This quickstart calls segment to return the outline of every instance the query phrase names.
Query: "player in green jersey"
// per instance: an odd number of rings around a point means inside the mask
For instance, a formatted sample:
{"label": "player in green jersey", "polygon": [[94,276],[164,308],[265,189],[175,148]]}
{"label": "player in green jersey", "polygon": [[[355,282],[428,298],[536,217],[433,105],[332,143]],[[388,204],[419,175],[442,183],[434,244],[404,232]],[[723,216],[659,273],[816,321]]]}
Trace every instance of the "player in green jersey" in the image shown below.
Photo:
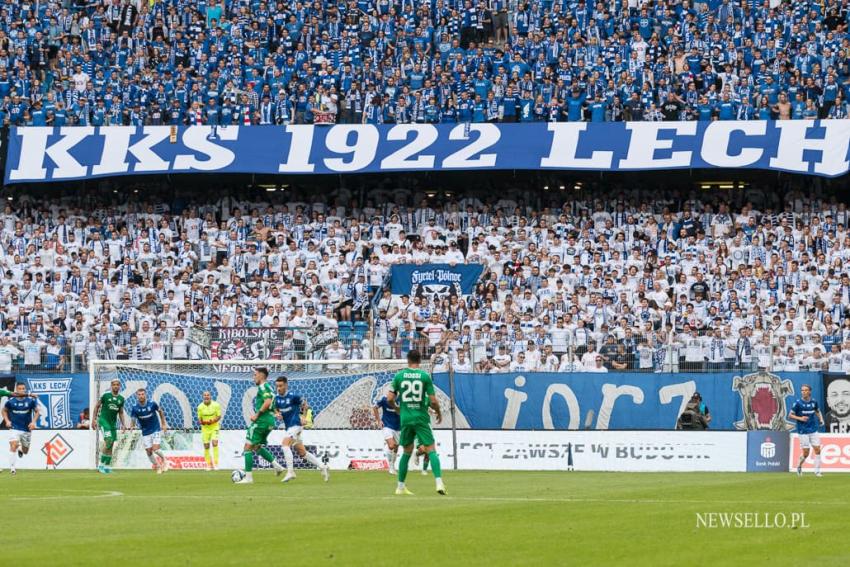
{"label": "player in green jersey", "polygon": [[414,447],[414,442],[418,440],[428,457],[436,482],[436,489],[439,494],[446,495],[446,490],[441,475],[441,467],[439,457],[435,449],[435,441],[430,425],[429,407],[435,411],[437,424],[442,421],[442,415],[436,396],[431,376],[420,368],[421,357],[419,351],[410,351],[407,355],[408,368],[400,371],[393,378],[391,391],[387,395],[388,405],[399,407],[401,427],[398,443],[403,447],[403,454],[399,462],[397,495],[408,495],[413,494],[404,486],[409,463]]}
{"label": "player in green jersey", "polygon": [[113,446],[117,439],[117,423],[120,418],[121,428],[125,428],[123,407],[125,403],[124,397],[119,394],[121,386],[120,380],[114,378],[111,382],[111,390],[103,394],[96,404],[92,416],[92,423],[96,423],[102,434],[104,444],[98,468],[99,473],[110,474]]}
{"label": "player in green jersey", "polygon": [[245,484],[254,483],[252,474],[254,453],[255,451],[273,466],[277,476],[284,472],[285,468],[277,462],[273,454],[266,448],[267,438],[276,425],[273,407],[274,395],[273,389],[267,381],[269,372],[265,367],[258,367],[253,370],[253,379],[258,388],[254,403],[255,414],[251,416],[251,423],[247,431],[246,442],[244,448],[244,477],[236,484]]}

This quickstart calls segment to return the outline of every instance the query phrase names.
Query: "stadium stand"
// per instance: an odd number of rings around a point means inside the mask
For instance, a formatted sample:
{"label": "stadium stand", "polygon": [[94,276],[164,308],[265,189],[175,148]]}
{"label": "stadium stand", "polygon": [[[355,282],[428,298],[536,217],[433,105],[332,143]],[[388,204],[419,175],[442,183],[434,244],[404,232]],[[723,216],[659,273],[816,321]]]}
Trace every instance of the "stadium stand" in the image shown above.
{"label": "stadium stand", "polygon": [[[507,191],[489,198],[436,199],[406,190],[371,193],[362,206],[338,199],[260,192],[247,199],[173,201],[153,190],[129,200],[107,191],[89,193],[84,209],[78,196],[41,203],[25,194],[7,204],[0,220],[2,230],[0,300],[0,370],[84,368],[87,358],[187,359],[207,356],[201,336],[214,328],[285,328],[285,344],[275,345],[274,356],[350,359],[399,357],[415,347],[430,355],[435,369],[449,364],[461,370],[654,371],[744,369],[850,371],[850,277],[845,266],[850,256],[850,213],[844,203],[821,194],[815,179],[806,191],[794,186],[783,194],[755,187],[733,193],[632,190],[545,192]],[[392,265],[400,263],[464,263],[482,263],[485,271],[473,293],[467,297],[429,295],[393,296],[385,283]]]}
{"label": "stadium stand", "polygon": [[75,0],[71,1],[5,2],[0,20],[0,117],[5,125],[64,126],[189,124],[388,123],[762,119],[846,118],[849,70],[846,3],[837,0],[740,2],[736,0],[624,2],[472,0],[307,2]]}

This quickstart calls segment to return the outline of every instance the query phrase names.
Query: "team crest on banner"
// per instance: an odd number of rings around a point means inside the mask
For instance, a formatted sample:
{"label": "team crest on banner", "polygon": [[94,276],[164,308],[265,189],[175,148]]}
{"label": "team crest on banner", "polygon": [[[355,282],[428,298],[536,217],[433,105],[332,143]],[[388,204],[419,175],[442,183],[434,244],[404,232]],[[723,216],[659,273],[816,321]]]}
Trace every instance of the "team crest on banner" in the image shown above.
{"label": "team crest on banner", "polygon": [[28,385],[30,392],[38,396],[39,410],[42,415],[40,419],[42,426],[53,429],[69,428],[73,426],[73,419],[70,408],[70,402],[72,378],[28,378]]}
{"label": "team crest on banner", "polygon": [[442,264],[436,264],[414,265],[406,264],[391,266],[391,287],[393,295],[405,295],[422,297],[431,302],[435,299],[442,299],[454,296],[461,296],[471,294],[483,270],[483,266],[476,264],[460,264],[456,265]]}
{"label": "team crest on banner", "polygon": [[778,376],[765,371],[737,377],[733,379],[732,389],[737,392],[740,397],[743,411],[743,419],[734,423],[736,430],[770,430],[781,431],[793,429],[794,426],[785,419],[787,411],[785,398],[795,393],[793,382],[788,379],[783,380]]}

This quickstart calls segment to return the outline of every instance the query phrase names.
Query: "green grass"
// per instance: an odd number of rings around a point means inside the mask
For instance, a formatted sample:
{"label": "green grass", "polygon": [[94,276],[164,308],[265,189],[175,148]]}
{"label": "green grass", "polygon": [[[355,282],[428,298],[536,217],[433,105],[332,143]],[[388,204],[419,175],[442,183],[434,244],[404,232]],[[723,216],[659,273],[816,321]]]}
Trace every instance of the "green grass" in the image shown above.
{"label": "green grass", "polygon": [[[449,496],[442,497],[433,492],[433,478],[412,474],[408,484],[415,497],[393,497],[394,481],[386,472],[337,472],[326,485],[316,472],[301,472],[295,482],[283,486],[269,471],[256,472],[255,485],[235,486],[227,473],[171,472],[161,476],[141,471],[120,471],[105,477],[92,472],[20,471],[16,477],[0,473],[0,565],[51,565],[122,566],[217,565],[653,565],[849,565],[850,555],[847,539],[850,476],[837,474],[799,478],[791,474],[643,474],[559,472],[445,472]],[[808,528],[788,529],[697,528],[697,513],[710,512],[795,513],[804,513]]]}

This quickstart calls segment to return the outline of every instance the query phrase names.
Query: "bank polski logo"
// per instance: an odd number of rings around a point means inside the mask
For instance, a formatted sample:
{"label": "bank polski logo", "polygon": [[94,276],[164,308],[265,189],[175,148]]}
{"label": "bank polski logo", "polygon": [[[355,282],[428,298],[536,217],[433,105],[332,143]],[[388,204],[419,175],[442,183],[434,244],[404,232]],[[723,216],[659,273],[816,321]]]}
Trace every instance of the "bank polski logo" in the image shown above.
{"label": "bank polski logo", "polygon": [[42,427],[58,429],[71,427],[73,423],[70,407],[71,378],[29,378],[28,385],[30,392],[38,396],[39,412],[43,414],[40,419]]}
{"label": "bank polski logo", "polygon": [[773,458],[776,454],[776,444],[772,442],[771,438],[767,437],[764,442],[760,446],[760,454],[764,459]]}

